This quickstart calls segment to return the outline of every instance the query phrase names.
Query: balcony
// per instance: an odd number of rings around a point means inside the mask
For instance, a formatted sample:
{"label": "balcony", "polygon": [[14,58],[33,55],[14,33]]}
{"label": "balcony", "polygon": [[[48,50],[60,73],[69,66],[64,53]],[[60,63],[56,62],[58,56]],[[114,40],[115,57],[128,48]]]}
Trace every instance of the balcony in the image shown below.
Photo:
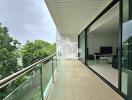
{"label": "balcony", "polygon": [[123,100],[123,98],[121,97],[105,83],[99,78],[90,70],[82,63],[78,60],[57,60],[53,55],[51,56],[46,58],[12,75],[0,81],[0,87],[3,88],[6,86],[8,86],[5,88],[9,89],[10,85],[18,79],[24,74],[26,73],[33,72],[33,75],[29,75],[31,76],[26,80],[16,89],[7,96],[4,100],[18,100],[18,98],[21,100],[46,100],[105,100],[106,98],[109,100]]}
{"label": "balcony", "polygon": [[62,63],[63,66],[59,67],[59,70],[57,74],[55,82],[51,90],[50,94],[48,98],[48,100],[106,100],[107,97],[107,100],[123,100],[123,98],[121,97],[105,83],[92,72],[83,64],[78,60],[63,60]]}

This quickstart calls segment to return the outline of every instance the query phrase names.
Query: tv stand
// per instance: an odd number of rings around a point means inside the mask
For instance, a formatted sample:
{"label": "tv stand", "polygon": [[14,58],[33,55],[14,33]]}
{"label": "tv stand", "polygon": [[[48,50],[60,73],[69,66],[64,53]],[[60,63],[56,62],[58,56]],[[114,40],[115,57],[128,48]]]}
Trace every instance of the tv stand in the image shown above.
{"label": "tv stand", "polygon": [[96,63],[97,56],[101,57],[105,57],[103,58],[107,60],[108,58],[109,57],[113,57],[115,55],[113,54],[100,54],[98,55],[94,54],[94,59]]}

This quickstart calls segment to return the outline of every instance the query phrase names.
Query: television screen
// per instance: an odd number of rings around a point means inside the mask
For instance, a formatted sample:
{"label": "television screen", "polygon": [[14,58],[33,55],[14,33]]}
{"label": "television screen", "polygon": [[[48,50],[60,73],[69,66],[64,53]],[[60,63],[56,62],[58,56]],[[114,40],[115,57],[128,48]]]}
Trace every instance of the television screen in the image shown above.
{"label": "television screen", "polygon": [[100,49],[100,53],[103,54],[112,54],[112,47],[101,47]]}

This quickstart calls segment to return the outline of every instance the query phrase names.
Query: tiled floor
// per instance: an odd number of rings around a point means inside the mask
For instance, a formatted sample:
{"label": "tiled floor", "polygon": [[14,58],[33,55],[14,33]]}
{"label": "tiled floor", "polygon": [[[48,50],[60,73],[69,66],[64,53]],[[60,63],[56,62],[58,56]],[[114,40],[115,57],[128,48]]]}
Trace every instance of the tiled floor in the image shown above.
{"label": "tiled floor", "polygon": [[105,83],[92,72],[84,65],[79,61],[77,60],[65,60],[62,62],[62,66],[60,67],[56,77],[55,83],[54,84],[49,95],[48,100],[123,100],[123,98],[122,98],[113,90]]}
{"label": "tiled floor", "polygon": [[115,86],[118,87],[118,70],[113,68],[112,69],[112,64],[106,63],[106,61],[104,60],[97,60],[95,63],[95,60],[89,60],[88,63],[89,67],[90,67],[102,76]]}

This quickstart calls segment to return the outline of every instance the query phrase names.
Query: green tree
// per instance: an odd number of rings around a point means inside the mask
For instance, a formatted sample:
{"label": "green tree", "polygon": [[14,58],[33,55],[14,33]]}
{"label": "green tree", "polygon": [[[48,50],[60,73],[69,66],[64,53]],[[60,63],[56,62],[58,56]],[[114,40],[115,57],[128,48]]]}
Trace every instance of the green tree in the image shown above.
{"label": "green tree", "polygon": [[26,67],[31,64],[35,62],[48,56],[54,53],[55,51],[55,44],[51,44],[42,40],[36,40],[32,42],[28,41],[27,42],[23,47],[21,50],[22,56],[23,66]]}
{"label": "green tree", "polygon": [[[17,56],[18,58],[17,51],[17,47],[21,44],[16,40],[15,40],[11,37],[10,37],[8,33],[8,29],[0,24],[0,79],[2,79],[8,76],[17,71],[18,71],[19,67],[17,64]],[[0,90],[0,100],[2,100],[9,92],[10,91],[15,88],[10,89],[12,88],[9,89],[9,86],[7,86],[5,87],[4,88]],[[11,84],[10,86],[15,86]],[[14,84],[17,85],[17,84],[18,83]]]}
{"label": "green tree", "polygon": [[17,71],[18,68],[17,63],[17,56],[18,56],[16,52],[18,45],[20,45],[20,43],[16,40],[15,40],[11,37],[10,37],[8,33],[8,29],[5,27],[3,27],[0,23],[0,72],[1,78],[7,77],[8,76],[13,73]]}

